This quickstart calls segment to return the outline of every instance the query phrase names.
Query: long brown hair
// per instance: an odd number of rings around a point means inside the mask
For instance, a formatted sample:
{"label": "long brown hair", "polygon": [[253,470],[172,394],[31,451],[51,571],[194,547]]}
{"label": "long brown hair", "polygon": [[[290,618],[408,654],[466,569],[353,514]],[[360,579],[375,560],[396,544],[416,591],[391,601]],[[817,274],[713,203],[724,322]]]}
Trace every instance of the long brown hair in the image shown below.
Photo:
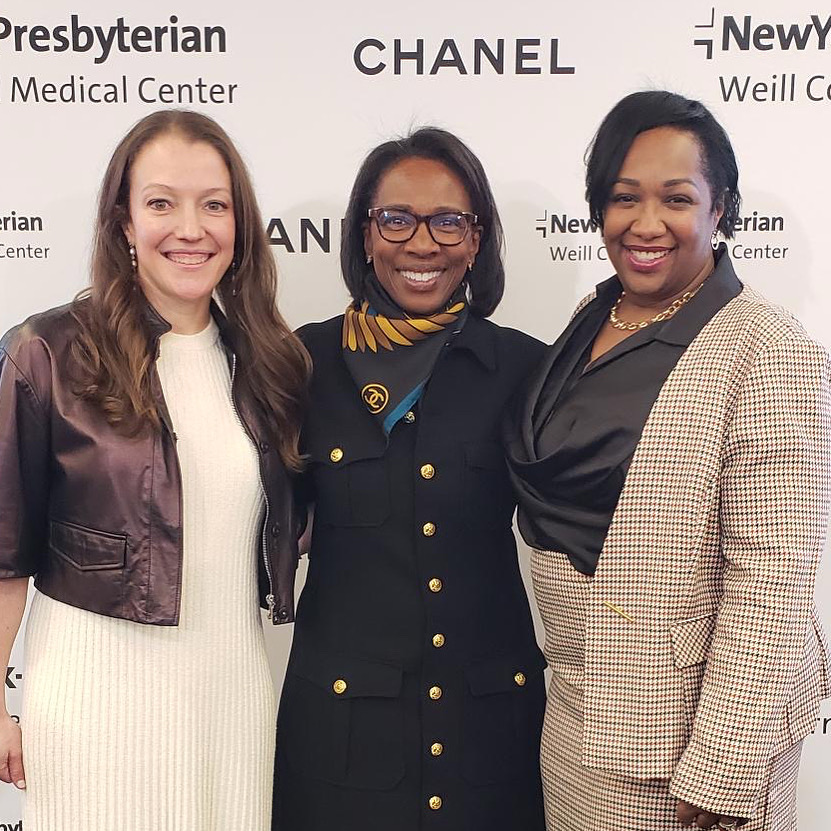
{"label": "long brown hair", "polygon": [[195,112],[175,109],[154,112],[139,121],[118,144],[109,163],[100,189],[91,272],[91,285],[76,297],[72,311],[81,328],[71,350],[76,363],[77,394],[99,405],[110,424],[132,436],[144,428],[160,429],[160,419],[151,387],[152,339],[145,323],[146,300],[138,286],[123,229],[129,219],[129,183],[131,167],[143,147],[160,136],[174,132],[191,141],[208,143],[224,160],[231,176],[235,231],[234,266],[223,277],[216,290],[224,306],[235,351],[240,355],[238,378],[257,401],[284,463],[293,471],[302,467],[298,446],[300,428],[305,409],[310,363],[308,353],[280,315],[276,305],[277,273],[247,168],[228,135],[212,118]]}

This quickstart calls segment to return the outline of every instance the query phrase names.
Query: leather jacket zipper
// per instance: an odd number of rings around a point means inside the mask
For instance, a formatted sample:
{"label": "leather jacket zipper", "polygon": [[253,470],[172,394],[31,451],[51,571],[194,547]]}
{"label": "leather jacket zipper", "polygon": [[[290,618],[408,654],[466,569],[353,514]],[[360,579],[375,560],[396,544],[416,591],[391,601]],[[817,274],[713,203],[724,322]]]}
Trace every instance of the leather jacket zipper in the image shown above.
{"label": "leather jacket zipper", "polygon": [[183,539],[184,507],[183,482],[182,483],[181,464],[177,452],[178,439],[163,393],[157,365],[161,349],[161,343],[159,339],[156,344],[154,363],[152,370],[155,375],[156,391],[156,400],[159,416],[164,429],[166,429],[172,440],[174,449],[173,456],[178,486],[178,507],[180,522],[180,530],[178,544],[179,566],[179,590],[177,594],[175,615],[178,626],[181,612],[181,596],[184,562]]}
{"label": "leather jacket zipper", "polygon": [[268,619],[276,623],[274,586],[272,570],[268,554],[267,539],[267,530],[269,525],[270,505],[262,472],[261,453],[257,442],[241,415],[238,409],[234,391],[237,357],[232,352],[231,382],[231,399],[233,410],[238,421],[256,449],[258,460],[258,473],[265,504],[265,515],[262,530],[262,542],[263,560],[269,584],[269,593],[265,596],[268,609]]}

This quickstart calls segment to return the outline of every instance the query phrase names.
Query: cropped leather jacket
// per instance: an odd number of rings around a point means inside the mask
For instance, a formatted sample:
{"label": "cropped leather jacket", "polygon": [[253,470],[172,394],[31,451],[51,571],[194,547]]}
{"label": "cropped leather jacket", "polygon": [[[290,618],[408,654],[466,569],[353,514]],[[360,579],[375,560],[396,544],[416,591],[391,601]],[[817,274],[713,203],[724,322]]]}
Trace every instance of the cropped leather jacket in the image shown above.
{"label": "cropped leather jacket", "polygon": [[[34,316],[7,333],[0,342],[0,579],[34,576],[36,588],[52,598],[93,612],[146,624],[177,625],[179,617],[182,576],[182,492],[176,440],[154,362],[151,382],[162,422],[162,430],[143,429],[134,437],[127,437],[111,427],[98,407],[74,394],[71,382],[71,344],[79,328],[67,305]],[[293,591],[297,556],[297,526],[290,480],[277,449],[269,444],[264,418],[257,403],[235,379],[237,366],[231,329],[215,303],[211,311],[217,322],[229,362],[233,403],[246,431],[256,447],[266,504],[260,540],[259,573],[260,599],[274,623],[290,622],[294,615]],[[172,327],[148,304],[144,314],[156,356],[160,336]]]}

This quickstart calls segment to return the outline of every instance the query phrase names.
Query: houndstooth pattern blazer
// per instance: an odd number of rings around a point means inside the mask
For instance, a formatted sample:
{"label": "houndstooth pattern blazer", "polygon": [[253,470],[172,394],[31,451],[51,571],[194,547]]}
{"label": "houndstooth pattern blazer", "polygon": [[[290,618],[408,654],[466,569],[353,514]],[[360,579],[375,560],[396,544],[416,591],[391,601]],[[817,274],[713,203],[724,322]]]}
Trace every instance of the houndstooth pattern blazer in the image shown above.
{"label": "houndstooth pattern blazer", "polygon": [[669,779],[672,795],[714,812],[751,817],[767,777],[771,758],[807,735],[814,726],[820,699],[829,695],[829,657],[813,604],[815,573],[823,546],[829,506],[829,465],[831,461],[831,396],[829,356],[791,316],[746,287],[714,316],[685,352],[661,390],[643,430],[593,579],[586,628],[584,764],[629,777]]}

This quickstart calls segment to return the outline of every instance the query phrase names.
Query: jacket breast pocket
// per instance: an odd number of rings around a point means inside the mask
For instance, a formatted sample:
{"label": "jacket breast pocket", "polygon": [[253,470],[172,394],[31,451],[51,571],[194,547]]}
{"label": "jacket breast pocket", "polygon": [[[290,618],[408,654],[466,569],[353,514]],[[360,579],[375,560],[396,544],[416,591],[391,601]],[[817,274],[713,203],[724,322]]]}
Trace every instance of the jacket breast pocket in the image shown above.
{"label": "jacket breast pocket", "polygon": [[717,611],[673,622],[670,627],[670,632],[674,664],[681,674],[682,681],[684,710],[687,729],[691,730],[698,705],[708,656],[717,620]]}
{"label": "jacket breast pocket", "polygon": [[467,685],[462,717],[462,774],[467,781],[476,784],[490,784],[530,775],[537,769],[543,716],[545,708],[545,692],[542,674],[547,663],[538,648],[524,655],[501,656],[479,662],[469,668],[465,674]]}
{"label": "jacket breast pocket", "polygon": [[393,788],[404,776],[404,716],[401,698],[402,669],[396,666],[353,656],[337,656],[301,647],[292,655],[284,685],[278,729],[278,751],[283,765],[304,775],[344,786],[379,790]]}
{"label": "jacket breast pocket", "polygon": [[508,477],[504,453],[501,445],[496,442],[469,442],[464,444],[464,479],[461,494],[463,515],[470,526],[485,529],[507,528],[511,525],[515,504],[515,500]]}
{"label": "jacket breast pocket", "polygon": [[321,448],[311,453],[311,473],[314,485],[315,511],[315,522],[341,526],[371,527],[383,524],[390,515],[390,479],[386,460],[383,455],[356,452],[347,447]]}
{"label": "jacket breast pocket", "polygon": [[81,571],[92,571],[114,569],[124,568],[127,543],[127,536],[123,534],[112,534],[57,520],[50,520],[49,547],[52,553]]}

